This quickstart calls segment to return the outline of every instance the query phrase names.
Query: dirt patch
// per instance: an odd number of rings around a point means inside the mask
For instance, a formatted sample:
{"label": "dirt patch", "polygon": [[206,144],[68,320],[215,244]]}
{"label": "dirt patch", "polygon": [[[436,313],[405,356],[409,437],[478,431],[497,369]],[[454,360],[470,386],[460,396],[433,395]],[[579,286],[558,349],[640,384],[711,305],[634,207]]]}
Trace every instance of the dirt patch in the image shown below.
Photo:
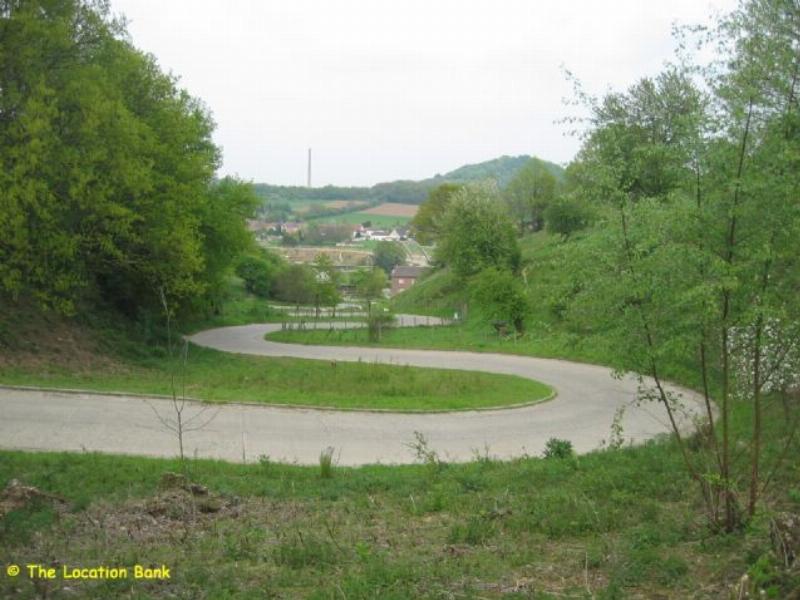
{"label": "dirt patch", "polygon": [[327,208],[337,209],[352,208],[356,208],[364,206],[368,203],[364,201],[354,200],[334,200],[334,201],[325,202],[324,206]]}
{"label": "dirt patch", "polygon": [[66,317],[50,312],[42,312],[29,305],[2,303],[0,307],[0,371],[4,368],[21,368],[27,370],[45,370],[49,368],[64,368],[78,372],[95,372],[99,370],[115,372],[129,372],[127,367],[104,352],[94,333],[84,326]]}
{"label": "dirt patch", "polygon": [[384,216],[414,217],[419,209],[418,205],[395,203],[385,203],[378,206],[362,211],[365,214]]}
{"label": "dirt patch", "polygon": [[183,535],[188,531],[205,526],[218,519],[239,517],[243,511],[243,505],[238,497],[213,493],[204,486],[189,481],[181,475],[167,472],[162,478],[159,492],[144,499],[131,500],[117,505],[103,502],[95,504],[82,516],[85,528],[102,530],[107,533],[136,541],[148,541]]}
{"label": "dirt patch", "polygon": [[58,508],[65,508],[67,504],[66,500],[57,496],[42,491],[35,487],[24,485],[16,479],[11,479],[0,494],[0,520],[11,511],[23,509],[33,504],[41,502],[51,502]]}

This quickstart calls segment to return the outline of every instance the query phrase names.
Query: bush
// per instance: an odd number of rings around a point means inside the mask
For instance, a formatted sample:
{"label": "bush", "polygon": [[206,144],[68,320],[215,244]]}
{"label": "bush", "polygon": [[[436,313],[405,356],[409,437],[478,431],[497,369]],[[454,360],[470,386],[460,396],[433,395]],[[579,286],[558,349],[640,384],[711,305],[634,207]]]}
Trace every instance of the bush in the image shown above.
{"label": "bush", "polygon": [[324,479],[329,479],[333,477],[333,461],[334,447],[328,447],[322,451],[319,458],[320,470],[320,476]]}
{"label": "bush", "polygon": [[241,259],[236,267],[235,272],[244,282],[247,291],[259,297],[266,298],[270,296],[275,276],[275,268],[265,259],[255,256],[246,256]]}
{"label": "bush", "polygon": [[377,310],[373,310],[367,319],[367,323],[369,340],[373,342],[380,342],[384,330],[393,326],[395,318],[393,314],[386,309],[377,308]]}
{"label": "bush", "polygon": [[545,449],[543,455],[547,459],[554,458],[561,459],[573,457],[574,453],[572,443],[568,440],[564,440],[556,438],[550,438],[546,443]]}

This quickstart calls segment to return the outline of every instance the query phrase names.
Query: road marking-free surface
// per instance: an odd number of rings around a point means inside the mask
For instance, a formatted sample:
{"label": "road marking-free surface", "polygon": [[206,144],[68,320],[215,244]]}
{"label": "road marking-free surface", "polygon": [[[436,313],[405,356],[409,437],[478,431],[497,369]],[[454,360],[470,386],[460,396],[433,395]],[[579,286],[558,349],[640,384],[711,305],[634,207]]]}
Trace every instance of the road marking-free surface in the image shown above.
{"label": "road marking-free surface", "polygon": [[[272,460],[316,465],[324,448],[333,447],[339,464],[408,463],[417,460],[409,446],[416,432],[422,433],[443,459],[463,462],[485,452],[502,459],[539,454],[550,437],[570,440],[579,453],[597,449],[609,438],[615,414],[624,406],[623,437],[636,444],[670,430],[663,407],[656,403],[635,404],[638,385],[632,378],[615,379],[608,368],[565,361],[499,354],[444,351],[297,345],[265,341],[263,335],[281,329],[281,324],[260,324],[212,329],[188,337],[195,344],[229,352],[274,357],[373,362],[518,375],[546,383],[556,389],[557,397],[550,401],[522,408],[425,414],[359,412],[235,404],[214,406],[201,417],[216,415],[205,428],[185,434],[186,455],[251,463],[263,455]],[[87,451],[167,457],[177,455],[177,437],[162,426],[152,409],[170,417],[171,401],[161,398],[0,388],[0,447],[9,449]],[[668,388],[682,395],[681,428],[690,430],[693,417],[704,413],[699,395],[672,385]],[[201,403],[191,403],[184,414],[191,416],[204,408]]]}

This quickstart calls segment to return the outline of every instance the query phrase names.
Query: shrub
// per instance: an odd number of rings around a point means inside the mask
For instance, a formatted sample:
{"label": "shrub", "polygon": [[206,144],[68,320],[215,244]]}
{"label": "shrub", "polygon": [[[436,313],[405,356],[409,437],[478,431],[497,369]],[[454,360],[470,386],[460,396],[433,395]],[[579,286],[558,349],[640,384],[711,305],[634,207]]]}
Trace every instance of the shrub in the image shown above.
{"label": "shrub", "polygon": [[320,470],[320,476],[324,479],[330,479],[333,475],[333,459],[334,447],[328,447],[322,451],[319,458]]}
{"label": "shrub", "polygon": [[574,453],[572,443],[568,440],[564,440],[556,438],[550,438],[546,443],[545,449],[543,455],[547,459],[554,458],[561,459],[573,457]]}

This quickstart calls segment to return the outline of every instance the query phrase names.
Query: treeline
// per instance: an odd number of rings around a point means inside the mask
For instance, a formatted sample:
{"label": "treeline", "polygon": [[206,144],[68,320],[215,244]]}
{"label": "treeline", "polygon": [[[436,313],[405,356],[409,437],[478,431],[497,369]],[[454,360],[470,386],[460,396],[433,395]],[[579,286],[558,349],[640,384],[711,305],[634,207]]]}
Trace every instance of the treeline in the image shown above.
{"label": "treeline", "polygon": [[[536,158],[527,158],[505,187],[501,187],[491,180],[485,180],[478,186],[483,188],[482,195],[499,205],[500,212],[514,224],[520,234],[539,231],[544,228],[565,238],[587,226],[592,220],[592,208],[578,195],[578,182],[574,165],[570,165],[566,170],[555,171],[552,164]],[[471,187],[477,189],[474,184],[443,183],[431,190],[410,224],[416,239],[423,244],[433,244],[453,228],[448,222],[446,214],[450,211],[452,198],[468,192]]]}
{"label": "treeline", "polygon": [[[500,187],[505,187],[529,161],[531,157],[522,155],[514,157],[506,156],[472,165],[466,165],[445,174],[418,181],[402,180],[377,184],[371,187],[345,187],[329,186],[314,188],[254,184],[256,194],[275,205],[286,204],[299,201],[362,200],[373,203],[388,202],[418,204],[422,203],[433,189],[445,183],[462,183],[492,180]],[[553,163],[537,159],[551,175],[560,180],[563,176],[563,168]]]}
{"label": "treeline", "polygon": [[107,3],[79,0],[0,0],[0,247],[0,296],[34,299],[43,306],[70,314],[83,302],[105,303],[134,317],[144,311],[157,310],[163,295],[172,310],[204,309],[213,304],[234,259],[252,243],[243,223],[259,204],[250,187],[232,179],[215,180],[215,172],[220,162],[220,151],[212,142],[213,120],[202,102],[177,87],[176,78],[161,71],[154,58],[132,47],[123,25],[110,17]]}
{"label": "treeline", "polygon": [[393,267],[401,262],[404,254],[398,255],[394,244],[386,243],[378,253],[377,268],[365,268],[350,272],[340,272],[327,255],[320,252],[311,264],[291,263],[276,254],[263,249],[257,249],[239,259],[235,272],[243,281],[247,291],[259,297],[297,305],[310,305],[315,307],[318,315],[322,307],[330,308],[335,316],[337,306],[343,299],[343,290],[348,289],[350,293],[366,301],[370,315],[373,301],[383,298],[383,291],[388,285],[388,274]]}

